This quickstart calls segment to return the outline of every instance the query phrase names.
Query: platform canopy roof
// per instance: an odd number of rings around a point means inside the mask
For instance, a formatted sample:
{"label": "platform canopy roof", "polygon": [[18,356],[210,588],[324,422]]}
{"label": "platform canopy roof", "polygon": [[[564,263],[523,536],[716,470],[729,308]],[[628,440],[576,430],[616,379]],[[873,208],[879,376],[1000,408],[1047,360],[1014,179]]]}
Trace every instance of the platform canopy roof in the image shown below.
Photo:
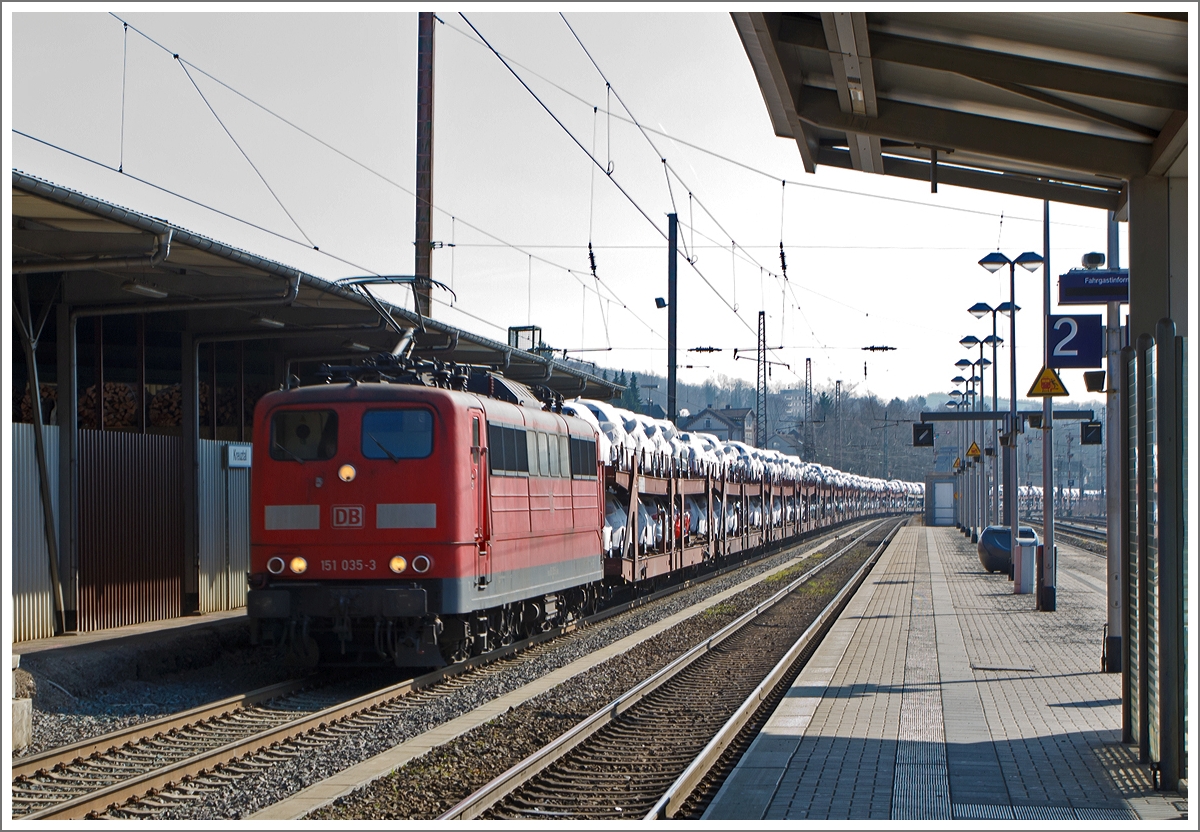
{"label": "platform canopy roof", "polygon": [[359,291],[238,249],[171,224],[14,170],[12,174],[12,267],[14,274],[85,276],[66,280],[55,291],[74,310],[89,314],[184,313],[188,328],[208,339],[270,341],[279,353],[295,360],[349,359],[366,351],[389,352],[407,332],[415,338],[414,355],[499,368],[506,376],[530,385],[543,385],[566,397],[610,398],[621,388],[577,367],[535,352],[514,348],[389,304],[383,305],[403,332],[399,334]]}
{"label": "platform canopy roof", "polygon": [[795,139],[806,172],[825,165],[1114,210],[1120,214],[1126,204],[1128,180],[1146,175],[1186,176],[1188,88],[1188,26],[1186,13],[954,11],[918,12],[890,11],[872,12],[735,12],[731,14],[755,73],[776,135]]}

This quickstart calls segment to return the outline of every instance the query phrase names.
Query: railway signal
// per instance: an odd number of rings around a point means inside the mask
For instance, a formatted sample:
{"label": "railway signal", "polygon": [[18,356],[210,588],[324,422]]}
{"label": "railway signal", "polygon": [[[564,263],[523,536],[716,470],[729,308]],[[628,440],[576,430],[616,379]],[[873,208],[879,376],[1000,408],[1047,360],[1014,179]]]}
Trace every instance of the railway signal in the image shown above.
{"label": "railway signal", "polygon": [[918,423],[913,425],[913,447],[934,447],[934,426],[930,423]]}

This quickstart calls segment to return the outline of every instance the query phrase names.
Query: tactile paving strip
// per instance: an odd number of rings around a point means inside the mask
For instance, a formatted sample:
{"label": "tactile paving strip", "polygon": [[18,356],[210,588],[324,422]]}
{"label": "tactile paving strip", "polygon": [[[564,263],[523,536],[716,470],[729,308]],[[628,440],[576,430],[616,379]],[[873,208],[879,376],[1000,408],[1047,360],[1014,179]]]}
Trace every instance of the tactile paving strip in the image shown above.
{"label": "tactile paving strip", "polygon": [[1132,810],[1123,808],[1076,808],[1074,811],[1077,818],[1081,820],[1134,820],[1138,819],[1137,815]]}
{"label": "tactile paving strip", "polygon": [[953,804],[953,818],[966,820],[971,819],[999,819],[1010,820],[1014,819],[1014,814],[1011,806],[1005,805],[970,804]]}
{"label": "tactile paving strip", "polygon": [[911,619],[906,655],[891,812],[892,819],[952,819],[946,756],[942,699],[939,684],[940,680],[928,555],[925,546],[921,545],[918,551],[911,606]]}

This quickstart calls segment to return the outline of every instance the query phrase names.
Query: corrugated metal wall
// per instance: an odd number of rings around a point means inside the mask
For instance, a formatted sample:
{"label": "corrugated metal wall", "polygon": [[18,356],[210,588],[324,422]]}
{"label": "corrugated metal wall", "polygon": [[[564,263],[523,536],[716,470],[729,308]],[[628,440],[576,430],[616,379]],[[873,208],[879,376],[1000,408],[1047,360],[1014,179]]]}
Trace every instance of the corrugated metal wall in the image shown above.
{"label": "corrugated metal wall", "polygon": [[246,591],[246,575],[250,566],[250,470],[245,468],[226,468],[224,462],[227,446],[237,443],[201,439],[199,451],[198,521],[199,525],[199,606],[202,613],[245,607]]}
{"label": "corrugated metal wall", "polygon": [[[35,446],[34,425],[15,423],[13,427],[12,524],[12,576],[14,643],[50,637],[54,634],[54,608]],[[43,432],[54,512],[58,512],[58,426],[45,426]]]}
{"label": "corrugated metal wall", "polygon": [[182,613],[181,580],[183,572],[183,506],[180,492],[182,440],[178,437],[136,434],[114,431],[80,430],[79,435],[80,482],[79,503],[79,571],[78,630],[90,631],[176,617]]}

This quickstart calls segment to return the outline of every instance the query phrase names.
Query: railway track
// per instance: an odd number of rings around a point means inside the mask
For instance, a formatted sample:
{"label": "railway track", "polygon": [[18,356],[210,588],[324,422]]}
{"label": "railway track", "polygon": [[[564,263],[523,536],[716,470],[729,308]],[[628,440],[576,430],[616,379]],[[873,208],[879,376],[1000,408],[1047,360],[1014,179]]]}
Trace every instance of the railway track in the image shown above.
{"label": "railway track", "polygon": [[[152,818],[180,803],[203,798],[206,793],[225,788],[241,777],[314,750],[335,737],[395,718],[405,710],[449,694],[485,674],[503,672],[506,659],[530,660],[551,647],[550,641],[576,630],[580,623],[592,624],[698,583],[697,579],[609,608],[582,622],[562,627],[475,659],[363,694],[347,696],[345,684],[315,687],[312,679],[286,682],[13,762],[13,819],[74,819],[92,817]],[[809,541],[812,545],[847,533],[843,530]],[[716,570],[705,579],[733,570],[744,563]]]}
{"label": "railway track", "polygon": [[[1103,543],[1107,541],[1107,527],[1104,521],[1092,521],[1082,518],[1074,518],[1067,520],[1055,518],[1055,532],[1090,541]],[[1041,515],[1030,519],[1037,524],[1042,522]]]}
{"label": "railway track", "polygon": [[[522,820],[634,820],[673,817],[767,700],[789,685],[830,624],[865,577],[900,523],[838,552],[542,749],[504,773],[442,815],[442,820],[495,819]],[[812,602],[821,593],[835,594],[832,601],[818,606]]]}

